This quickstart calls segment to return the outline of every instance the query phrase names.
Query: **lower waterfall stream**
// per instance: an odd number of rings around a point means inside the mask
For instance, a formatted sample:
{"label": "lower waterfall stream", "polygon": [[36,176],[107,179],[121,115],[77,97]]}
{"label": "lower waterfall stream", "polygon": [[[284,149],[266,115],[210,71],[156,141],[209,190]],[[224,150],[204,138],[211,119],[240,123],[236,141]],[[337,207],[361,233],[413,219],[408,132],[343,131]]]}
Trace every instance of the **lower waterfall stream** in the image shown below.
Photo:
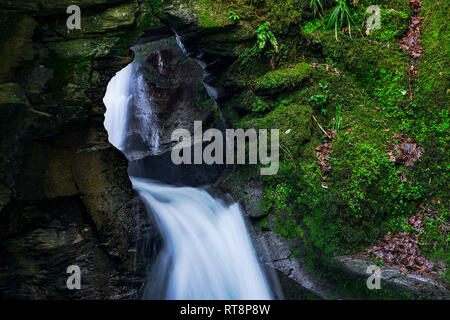
{"label": "lower waterfall stream", "polygon": [[[163,239],[163,245],[148,273],[146,286],[143,295],[143,299],[271,299],[276,298],[255,253],[241,210],[237,203],[227,204],[222,200],[213,198],[208,192],[200,188],[165,185],[151,180],[130,176],[133,186],[145,204],[149,218],[156,222]],[[110,80],[104,100],[107,110],[105,114],[105,127],[108,131],[110,143],[122,151],[127,128],[127,111],[131,101],[144,101],[147,97],[136,97],[132,95],[145,94],[145,90],[134,90],[140,78],[132,63],[118,73]],[[146,127],[143,134],[150,132],[154,134],[157,129]],[[147,121],[144,126],[153,126],[152,121]],[[154,136],[149,142],[156,142]],[[152,107],[147,99],[148,107]]]}

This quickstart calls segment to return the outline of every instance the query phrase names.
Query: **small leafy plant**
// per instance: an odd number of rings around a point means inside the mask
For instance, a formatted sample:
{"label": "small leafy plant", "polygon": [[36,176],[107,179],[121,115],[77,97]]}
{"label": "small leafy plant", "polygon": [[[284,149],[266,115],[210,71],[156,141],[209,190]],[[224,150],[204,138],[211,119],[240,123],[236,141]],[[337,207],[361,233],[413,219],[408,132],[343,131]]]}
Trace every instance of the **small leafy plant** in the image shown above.
{"label": "small leafy plant", "polygon": [[308,99],[310,102],[314,102],[315,104],[316,105],[321,108],[321,114],[323,114],[325,116],[327,112],[328,111],[324,108],[327,102],[328,98],[328,86],[321,83],[319,83],[319,88],[325,93],[321,94],[317,94],[312,96]]}
{"label": "small leafy plant", "polygon": [[230,10],[228,17],[231,21],[236,22],[239,20],[240,20],[240,16],[234,11]]}
{"label": "small leafy plant", "polygon": [[347,5],[345,0],[335,0],[337,3],[336,7],[333,10],[329,19],[328,24],[328,28],[330,28],[334,26],[335,31],[335,35],[336,41],[338,38],[337,36],[338,28],[342,28],[344,24],[346,24],[349,30],[350,38],[351,36],[351,24],[355,24],[352,18],[350,10],[348,6]]}
{"label": "small leafy plant", "polygon": [[341,115],[342,107],[339,103],[336,107],[336,114],[333,125],[333,130],[337,131],[335,132],[338,133],[339,133],[340,127],[342,120]]}
{"label": "small leafy plant", "polygon": [[256,31],[257,37],[257,47],[261,53],[269,41],[272,46],[274,51],[273,50],[272,57],[270,63],[272,70],[276,69],[275,68],[275,55],[279,52],[279,48],[277,40],[275,36],[271,30],[269,22],[266,22],[261,25],[260,25]]}
{"label": "small leafy plant", "polygon": [[258,100],[252,105],[252,111],[255,112],[264,112],[270,109],[270,106],[266,103],[260,99],[256,99]]}
{"label": "small leafy plant", "polygon": [[270,42],[276,53],[277,53],[279,49],[277,40],[270,28],[270,23],[266,22],[259,26],[256,32],[257,36],[257,44],[258,48],[262,51],[265,47],[268,41],[269,42]]}

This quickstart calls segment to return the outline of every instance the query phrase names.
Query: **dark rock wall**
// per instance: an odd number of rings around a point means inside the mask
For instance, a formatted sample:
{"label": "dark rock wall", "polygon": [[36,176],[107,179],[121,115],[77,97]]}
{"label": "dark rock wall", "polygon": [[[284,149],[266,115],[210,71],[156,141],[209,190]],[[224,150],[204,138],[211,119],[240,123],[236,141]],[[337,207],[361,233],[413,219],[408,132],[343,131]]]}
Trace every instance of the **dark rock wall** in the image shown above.
{"label": "dark rock wall", "polygon": [[[130,48],[144,27],[141,1],[86,1],[0,1],[1,20],[0,51],[0,109],[1,113],[0,182],[0,298],[90,298],[134,298],[144,277],[135,255],[137,242],[142,238],[147,237],[143,211],[127,177],[127,159],[107,142],[107,134],[103,126],[105,108],[102,101],[107,84],[113,75],[134,58]],[[80,266],[82,273],[82,290],[69,291],[66,287],[66,268],[72,264]],[[66,26],[66,8],[73,4],[81,5],[82,29],[69,31]]]}
{"label": "dark rock wall", "polygon": [[[105,108],[102,101],[109,80],[134,58],[130,47],[141,37],[140,43],[166,38],[172,27],[189,43],[189,51],[194,58],[200,59],[206,72],[221,70],[242,51],[252,38],[255,27],[248,23],[234,25],[226,16],[217,29],[198,26],[199,9],[195,5],[173,0],[165,3],[165,22],[169,28],[162,28],[147,1],[129,0],[58,0],[41,2],[0,0],[0,7],[0,131],[2,138],[0,144],[0,298],[135,298],[143,277],[142,258],[153,254],[148,246],[141,245],[151,235],[149,223],[145,221],[143,210],[131,187],[127,174],[127,161],[121,153],[109,144],[103,124]],[[66,289],[66,268],[72,264],[80,265],[82,272],[82,290],[72,291]],[[68,30],[66,8],[72,4],[80,5],[82,20],[81,30]],[[182,106],[175,110],[159,110],[168,133],[173,126],[190,126],[192,121],[181,123],[169,121],[184,112]],[[178,95],[177,91],[166,86],[164,90],[170,96]],[[194,86],[201,82],[193,78],[189,83]],[[182,93],[187,102],[195,97]],[[188,61],[177,66],[193,64]],[[135,252],[141,253],[136,261]]]}

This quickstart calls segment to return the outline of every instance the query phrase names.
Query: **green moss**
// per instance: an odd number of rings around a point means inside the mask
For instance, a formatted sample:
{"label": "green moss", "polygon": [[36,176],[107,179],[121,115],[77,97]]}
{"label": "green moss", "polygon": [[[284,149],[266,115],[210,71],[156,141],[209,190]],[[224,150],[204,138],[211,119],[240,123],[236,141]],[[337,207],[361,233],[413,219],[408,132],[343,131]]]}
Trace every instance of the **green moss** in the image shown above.
{"label": "green moss", "polygon": [[[349,209],[348,214],[354,213],[355,219],[350,216],[346,218],[355,223],[355,227],[362,226],[354,230],[361,230],[366,225],[371,228],[382,225],[382,221],[396,221],[397,216],[401,218],[413,214],[419,202],[424,197],[424,189],[420,184],[412,181],[402,181],[401,175],[404,168],[397,166],[390,162],[385,154],[386,147],[376,140],[366,135],[359,139],[353,134],[342,133],[336,141],[332,153],[331,166],[332,164],[331,177],[333,182],[332,187],[337,190]],[[371,235],[361,235],[358,242],[369,244],[370,240],[380,235],[376,232]],[[348,211],[343,209],[343,213]],[[390,227],[400,227],[394,225]],[[367,130],[367,126],[363,130]]]}
{"label": "green moss", "polygon": [[[448,86],[450,78],[448,52],[450,45],[450,31],[445,27],[449,17],[450,2],[446,1],[433,1],[425,0],[420,15],[424,16],[421,32],[421,42],[424,52],[419,63],[414,92],[416,103],[410,108],[415,112],[410,124],[410,131],[412,136],[421,143],[425,151],[414,177],[418,180],[423,181],[429,193],[428,201],[435,199],[442,203],[433,205],[439,212],[443,221],[449,221],[448,206],[448,186],[450,165],[449,137],[449,97],[450,91]],[[425,255],[430,258],[444,260],[448,266],[450,262],[450,253],[448,249],[450,239],[438,230],[440,222],[435,220],[427,224],[427,230],[422,236],[422,247]]]}
{"label": "green moss", "polygon": [[269,72],[262,77],[256,81],[255,89],[258,94],[264,94],[262,95],[273,94],[288,91],[294,90],[300,87],[305,80],[309,79],[312,74],[312,67],[305,63],[300,63],[291,68]]}
{"label": "green moss", "polygon": [[203,84],[203,79],[199,78],[195,84],[194,89],[194,90],[196,94],[196,104],[198,108],[202,111],[207,111],[215,108],[215,105],[213,101],[207,92]]}
{"label": "green moss", "polygon": [[[373,31],[369,38],[361,32],[352,32],[353,38],[342,34],[336,42],[333,31],[325,28],[330,11],[300,27],[292,23],[284,34],[276,34],[279,43],[288,45],[275,71],[270,71],[269,56],[255,54],[251,48],[245,50],[229,70],[226,85],[239,93],[222,104],[224,114],[234,127],[280,128],[280,168],[277,175],[263,178],[264,202],[267,217],[260,222],[263,228],[270,228],[296,244],[291,250],[305,255],[311,271],[328,279],[333,278],[333,271],[328,266],[333,255],[359,252],[388,231],[403,230],[405,220],[416,212],[418,205],[435,199],[442,200],[436,207],[444,221],[449,219],[447,206],[449,165],[448,130],[449,123],[448,112],[448,38],[445,23],[448,19],[448,4],[443,1],[424,1],[422,36],[424,51],[415,81],[409,82],[408,73],[411,63],[409,53],[399,50],[397,40],[405,35],[408,21],[412,11],[405,0],[383,0],[378,3],[382,10],[382,29]],[[417,140],[425,150],[424,156],[411,167],[406,169],[389,161],[385,153],[394,133],[402,133]],[[325,179],[328,188],[322,187],[323,180],[314,150],[323,140],[323,134],[312,118],[314,114],[325,130],[333,127],[338,105],[342,105],[340,130],[331,147],[330,170]],[[351,298],[413,298],[409,293],[393,288],[382,293],[367,290],[365,282],[343,276],[335,281],[336,289]],[[421,237],[423,252],[430,258],[448,261],[447,239],[443,238],[438,220],[429,223]],[[365,9],[374,3],[363,1],[355,7],[355,18],[358,25],[362,24]],[[255,6],[269,16],[273,10],[265,7],[271,1],[261,2]],[[328,70],[324,66],[310,67],[311,62],[328,64]],[[334,67],[343,74],[337,77]],[[293,43],[305,45],[295,47]]]}
{"label": "green moss", "polygon": [[48,59],[43,62],[45,66],[53,70],[53,77],[48,81],[47,86],[48,89],[53,95],[56,99],[60,99],[66,94],[62,91],[66,85],[71,82],[82,77],[90,72],[91,64],[89,58],[83,57],[61,58],[53,55]]}
{"label": "green moss", "polygon": [[273,28],[277,33],[281,33],[292,24],[296,24],[301,22],[303,9],[308,1],[304,0],[287,0],[283,1],[273,0],[257,0],[253,1],[233,0],[214,1],[212,0],[200,0],[196,6],[194,6],[199,16],[199,25],[208,28],[227,25],[234,22],[228,17],[231,10],[240,14],[240,20],[250,17],[255,19],[256,18],[262,21],[269,21]]}
{"label": "green moss", "polygon": [[388,9],[381,9],[381,25],[380,29],[373,29],[371,33],[369,38],[382,43],[388,43],[392,46],[398,47],[398,45],[395,41],[401,38],[407,32],[408,26],[408,22],[410,14],[406,12],[398,11],[394,9],[390,8]]}
{"label": "green moss", "polygon": [[205,28],[210,28],[221,27],[232,24],[234,22],[228,18],[228,15],[230,8],[228,3],[224,1],[216,2],[218,1],[204,0],[200,0],[197,5],[195,5],[193,9],[197,13],[198,17],[198,26]]}

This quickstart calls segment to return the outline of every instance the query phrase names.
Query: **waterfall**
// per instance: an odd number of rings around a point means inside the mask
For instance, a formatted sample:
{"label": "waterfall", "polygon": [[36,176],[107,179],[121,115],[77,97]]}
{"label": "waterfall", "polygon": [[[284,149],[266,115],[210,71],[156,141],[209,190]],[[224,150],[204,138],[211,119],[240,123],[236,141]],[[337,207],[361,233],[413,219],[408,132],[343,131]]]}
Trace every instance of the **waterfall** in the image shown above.
{"label": "waterfall", "polygon": [[153,99],[145,82],[143,74],[139,72],[138,65],[133,62],[115,75],[108,84],[106,93],[103,101],[107,109],[105,115],[104,126],[108,132],[109,142],[124,153],[130,161],[138,158],[147,153],[154,154],[157,152],[159,145],[159,129],[156,115],[152,107],[151,103]]}
{"label": "waterfall", "polygon": [[[130,177],[134,187],[145,204],[150,219],[156,222],[163,239],[163,245],[149,272],[146,286],[143,295],[143,299],[270,299],[274,298],[268,281],[259,263],[249,236],[242,213],[237,203],[227,204],[222,200],[214,198],[206,191],[200,188],[170,186],[137,177]],[[105,116],[105,127],[108,132],[110,142],[121,150],[128,147],[123,145],[123,139],[130,127],[124,119],[130,119],[129,111],[134,109],[128,106],[130,99],[151,108],[151,101],[143,83],[135,73],[137,69],[130,65],[115,75],[108,86],[104,101],[107,109]],[[154,121],[145,121],[141,119],[139,127],[145,134],[158,129],[148,127],[156,125]],[[153,147],[157,149],[157,140],[147,140]],[[147,116],[154,116],[149,108]],[[137,90],[132,89],[137,85],[134,79],[138,79]],[[147,127],[141,127],[144,123]]]}
{"label": "waterfall", "polygon": [[144,179],[131,178],[134,186],[148,206],[147,210],[153,213],[164,241],[164,246],[154,266],[145,290],[144,298],[191,299],[272,299],[270,289],[253,250],[239,206],[235,204],[227,205],[221,201],[210,196],[205,190],[188,187],[178,187],[156,184]]}
{"label": "waterfall", "polygon": [[130,82],[133,68],[133,64],[130,64],[120,71],[112,78],[107,87],[107,90],[103,100],[106,107],[105,118],[104,125],[108,133],[109,141],[110,143],[120,150],[122,150],[122,143],[125,135],[126,121],[126,117],[129,103],[131,98],[130,91]]}

